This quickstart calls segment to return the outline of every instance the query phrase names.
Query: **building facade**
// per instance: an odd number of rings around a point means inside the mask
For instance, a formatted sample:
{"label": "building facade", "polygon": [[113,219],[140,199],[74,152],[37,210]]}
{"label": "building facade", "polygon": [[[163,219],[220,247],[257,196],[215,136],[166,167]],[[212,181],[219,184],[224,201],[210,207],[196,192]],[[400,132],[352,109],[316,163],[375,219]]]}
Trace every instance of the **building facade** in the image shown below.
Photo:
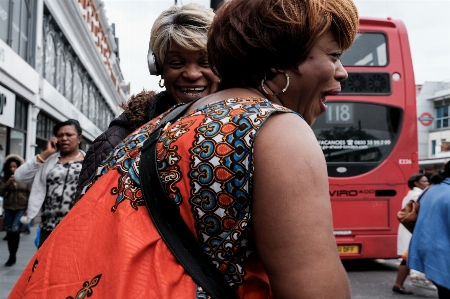
{"label": "building facade", "polygon": [[422,171],[428,174],[434,173],[434,171],[442,169],[444,164],[450,160],[450,82],[425,82],[421,87],[417,97],[418,132],[419,146],[419,164]]}
{"label": "building facade", "polygon": [[79,121],[83,129],[82,149],[86,150],[90,143],[107,128],[109,123],[119,113],[119,105],[128,99],[129,85],[125,83],[120,67],[118,53],[118,41],[114,34],[114,25],[109,25],[105,13],[103,1],[98,0],[0,0],[0,165],[7,154],[17,154],[27,159],[44,150],[48,139],[52,136],[52,129],[55,123],[72,118]]}

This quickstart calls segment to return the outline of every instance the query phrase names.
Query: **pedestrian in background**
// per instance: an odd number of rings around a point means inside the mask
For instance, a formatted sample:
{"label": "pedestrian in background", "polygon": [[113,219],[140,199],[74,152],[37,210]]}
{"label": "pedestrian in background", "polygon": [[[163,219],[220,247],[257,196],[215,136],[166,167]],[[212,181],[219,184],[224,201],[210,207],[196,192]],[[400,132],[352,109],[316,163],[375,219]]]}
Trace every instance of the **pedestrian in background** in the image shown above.
{"label": "pedestrian in background", "polygon": [[[410,269],[407,265],[406,259],[407,255],[407,252],[412,234],[401,224],[399,224],[397,240],[397,254],[402,257],[402,258],[397,274],[396,281],[393,287],[393,292],[401,294],[409,295],[413,294],[413,292],[404,288],[404,283],[407,277],[410,273]],[[407,194],[404,198],[402,202],[401,208],[403,209],[407,203],[411,200],[417,201],[419,197],[425,188],[429,186],[429,182],[427,177],[423,174],[413,174],[408,180],[407,184],[410,189]],[[418,274],[417,272],[414,279],[418,279]]]}
{"label": "pedestrian in background", "polygon": [[109,127],[106,131],[96,138],[88,150],[83,165],[77,190],[77,200],[81,197],[91,185],[91,178],[102,162],[122,140],[139,127],[158,116],[173,106],[180,103],[187,103],[216,91],[218,80],[209,67],[206,45],[208,29],[214,17],[213,10],[201,5],[193,3],[179,7],[174,5],[160,14],[152,26],[150,39],[149,68],[153,65],[157,72],[150,75],[161,75],[160,87],[166,89],[158,94],[152,91],[144,91],[132,96],[126,104],[122,106],[124,112],[110,123]]}
{"label": "pedestrian in background", "polygon": [[82,129],[78,121],[73,119],[68,120],[56,124],[53,129],[54,136],[49,140],[44,151],[22,165],[16,170],[15,177],[16,181],[32,185],[30,196],[25,219],[22,223],[29,223],[38,213],[42,209],[41,218],[39,248],[73,206],[75,199],[76,186],[77,186],[82,163],[85,153],[79,149],[79,145],[82,139]]}
{"label": "pedestrian in background", "polygon": [[4,201],[3,205],[4,209],[4,226],[7,232],[6,239],[8,243],[9,257],[4,266],[10,267],[16,263],[16,254],[18,250],[20,239],[20,228],[21,226],[20,219],[24,214],[27,208],[31,186],[21,183],[16,182],[14,174],[18,167],[24,163],[24,161],[19,155],[8,155],[5,159],[3,166],[3,177],[0,181],[0,196],[4,197]]}
{"label": "pedestrian in background", "polygon": [[446,299],[450,298],[450,200],[450,163],[447,162],[442,173],[442,181],[436,180],[436,184],[433,184],[420,200],[420,208],[412,237],[408,255],[408,266],[425,274],[426,277],[436,285],[440,299]]}

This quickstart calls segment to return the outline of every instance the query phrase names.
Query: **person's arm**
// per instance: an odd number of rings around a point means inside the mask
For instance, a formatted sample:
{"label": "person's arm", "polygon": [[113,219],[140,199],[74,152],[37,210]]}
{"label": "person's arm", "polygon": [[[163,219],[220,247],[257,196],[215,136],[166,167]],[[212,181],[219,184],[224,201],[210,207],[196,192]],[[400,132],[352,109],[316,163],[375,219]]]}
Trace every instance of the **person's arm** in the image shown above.
{"label": "person's arm", "polygon": [[37,171],[41,165],[41,163],[36,162],[36,157],[33,157],[33,158],[23,164],[17,168],[14,174],[16,181],[20,183],[28,184],[32,184],[33,182],[34,177]]}
{"label": "person's arm", "polygon": [[310,127],[297,115],[287,113],[271,116],[257,135],[254,148],[253,206],[252,213],[257,251],[268,274],[274,298],[312,298],[329,298],[338,299],[351,297],[348,279],[339,257],[336,242],[333,235],[332,218],[326,163],[321,149]]}
{"label": "person's arm", "polygon": [[41,167],[44,162],[48,158],[53,154],[57,152],[56,147],[52,146],[52,144],[56,144],[57,140],[56,137],[52,137],[47,143],[46,150],[39,154],[39,159],[37,155],[35,156],[28,161],[17,168],[14,174],[14,179],[19,183],[28,184],[32,184],[37,171]]}

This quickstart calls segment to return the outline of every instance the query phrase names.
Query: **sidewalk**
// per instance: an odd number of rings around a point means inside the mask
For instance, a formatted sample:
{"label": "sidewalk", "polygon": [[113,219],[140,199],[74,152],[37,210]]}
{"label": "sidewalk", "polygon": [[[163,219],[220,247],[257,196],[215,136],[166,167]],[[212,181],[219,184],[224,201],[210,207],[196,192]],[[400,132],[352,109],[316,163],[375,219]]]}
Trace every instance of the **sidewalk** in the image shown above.
{"label": "sidewalk", "polygon": [[0,299],[6,299],[11,291],[22,272],[25,268],[34,254],[38,248],[34,245],[34,241],[36,234],[36,228],[39,226],[36,224],[30,228],[32,234],[28,235],[21,235],[19,247],[17,254],[17,263],[10,267],[5,267],[4,264],[7,260],[9,256],[9,253],[7,245],[7,241],[3,240],[4,236],[7,235],[5,231],[0,232]]}

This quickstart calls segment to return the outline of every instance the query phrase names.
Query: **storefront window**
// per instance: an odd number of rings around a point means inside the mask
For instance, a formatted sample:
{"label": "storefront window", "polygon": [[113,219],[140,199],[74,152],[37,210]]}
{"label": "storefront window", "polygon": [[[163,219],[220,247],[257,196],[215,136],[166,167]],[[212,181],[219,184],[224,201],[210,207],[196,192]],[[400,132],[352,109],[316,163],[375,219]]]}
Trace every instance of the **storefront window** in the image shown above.
{"label": "storefront window", "polygon": [[86,114],[91,120],[94,119],[95,113],[95,91],[93,87],[91,86],[89,94],[89,104],[90,108],[89,109],[88,114]]}
{"label": "storefront window", "polygon": [[98,97],[95,102],[95,123],[98,127],[102,127],[101,125],[101,121],[100,102],[101,101],[100,97]]}
{"label": "storefront window", "polygon": [[58,46],[57,51],[57,64],[56,77],[56,81],[55,88],[62,94],[64,94],[65,74],[65,66],[64,53],[64,49],[62,46]]}
{"label": "storefront window", "polygon": [[29,44],[30,35],[29,37],[30,28],[33,24],[35,13],[35,1],[23,0],[0,0],[0,38],[6,42],[11,48],[25,60],[30,63],[33,55],[28,55],[30,47]]}
{"label": "storefront window", "polygon": [[22,157],[26,156],[25,155],[25,133],[19,131],[14,129],[11,130],[10,139],[10,153],[12,154],[16,154]]}
{"label": "storefront window", "polygon": [[72,101],[72,78],[73,74],[72,69],[72,64],[69,58],[67,58],[66,61],[66,65],[65,84],[65,96],[71,103]]}
{"label": "storefront window", "polygon": [[55,69],[56,55],[54,38],[52,34],[48,33],[46,37],[45,44],[45,78],[48,82],[54,86],[55,86]]}
{"label": "storefront window", "polygon": [[16,0],[16,2],[20,2],[20,11],[21,9],[20,18],[20,37],[19,35],[20,45],[18,53],[25,60],[27,60],[28,46],[29,19],[28,12],[30,8],[30,1],[22,0]]}
{"label": "storefront window", "polygon": [[53,128],[57,121],[49,116],[41,112],[41,113],[38,114],[37,123],[36,144],[37,144],[36,153],[40,153],[44,151],[46,148],[47,142],[53,135]]}
{"label": "storefront window", "polygon": [[437,113],[436,124],[436,128],[440,129],[441,128],[445,128],[449,127],[449,125],[450,115],[449,117],[450,106],[441,106],[436,109]]}
{"label": "storefront window", "polygon": [[88,82],[84,81],[83,83],[82,98],[82,105],[80,110],[81,110],[83,114],[87,115],[88,108],[89,94],[89,86]]}
{"label": "storefront window", "polygon": [[84,138],[82,138],[80,145],[80,149],[86,152],[87,152],[87,151],[92,143],[88,140]]}
{"label": "storefront window", "polygon": [[0,38],[5,42],[7,42],[8,37],[9,17],[8,19],[9,9],[9,0],[0,0]]}
{"label": "storefront window", "polygon": [[[114,115],[108,105],[101,105],[104,100],[103,96],[82,64],[71,46],[58,26],[57,22],[53,18],[49,10],[44,7],[44,16],[43,25],[45,50],[42,57],[45,62],[45,68],[44,77],[70,101],[79,110],[101,129],[103,130],[107,128],[100,116],[100,110],[104,108],[107,112],[101,114],[108,118],[106,122],[108,125]],[[64,82],[64,88],[61,86]],[[55,65],[58,60],[57,67]]]}
{"label": "storefront window", "polygon": [[16,98],[15,112],[14,127],[11,131],[10,136],[10,142],[9,153],[14,154],[20,155],[21,157],[25,157],[26,134],[27,126],[27,112],[28,104],[25,102]]}
{"label": "storefront window", "polygon": [[24,102],[17,100],[16,103],[15,108],[15,112],[14,127],[21,130],[26,131],[27,129],[27,107],[28,105]]}
{"label": "storefront window", "polygon": [[82,95],[82,85],[80,76],[78,71],[76,71],[75,73],[74,71],[73,82],[73,103],[77,109],[80,109],[81,107]]}

